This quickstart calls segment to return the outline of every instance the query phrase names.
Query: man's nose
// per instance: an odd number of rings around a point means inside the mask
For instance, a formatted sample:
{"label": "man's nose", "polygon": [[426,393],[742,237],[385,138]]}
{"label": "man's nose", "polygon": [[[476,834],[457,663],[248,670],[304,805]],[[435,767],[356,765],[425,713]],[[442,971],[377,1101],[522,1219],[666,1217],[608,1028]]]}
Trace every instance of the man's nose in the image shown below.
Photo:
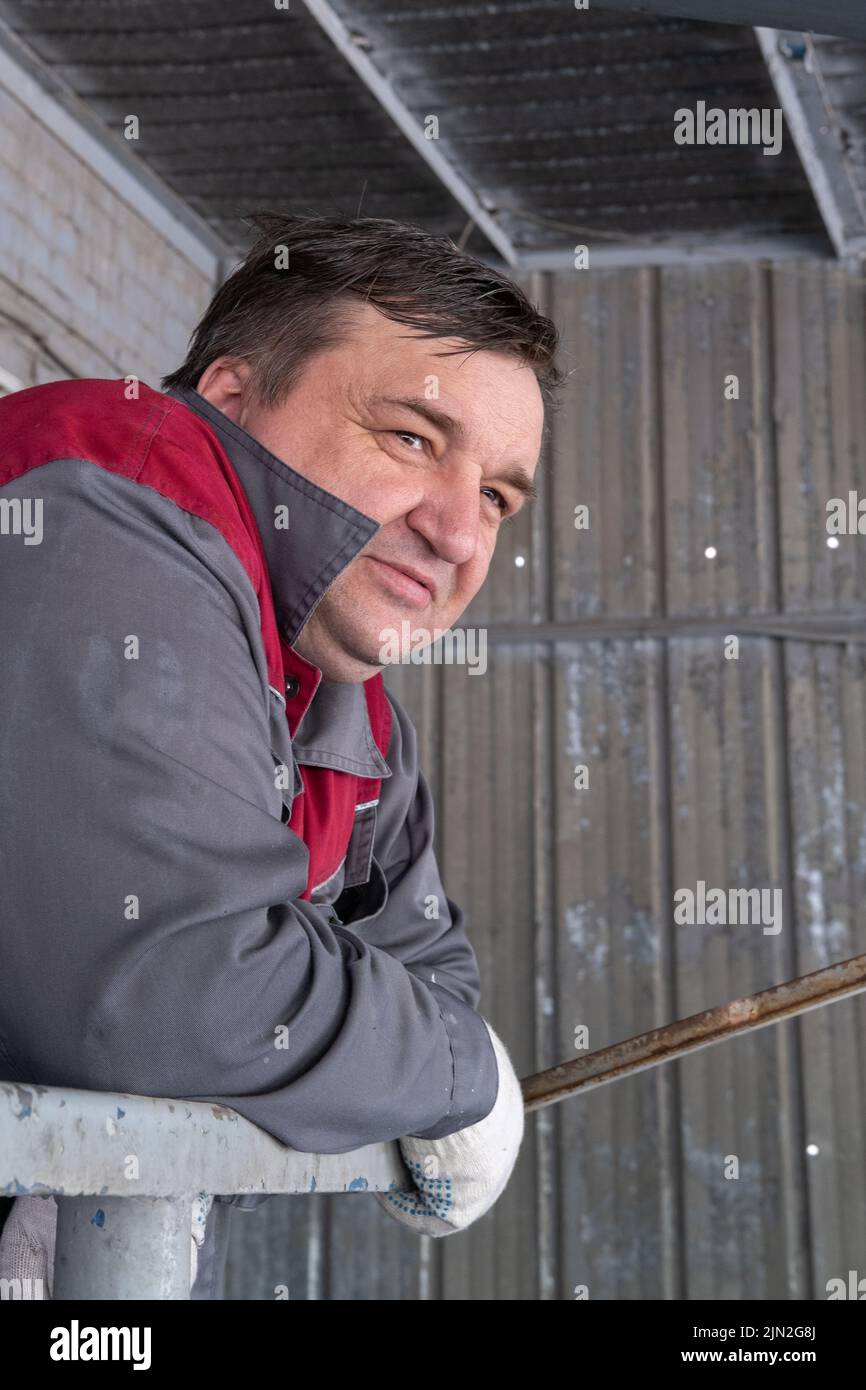
{"label": "man's nose", "polygon": [[481,502],[480,486],[477,478],[464,477],[456,478],[452,475],[437,480],[426,489],[424,495],[407,516],[408,524],[425,538],[438,555],[449,563],[457,565],[470,560],[474,555],[478,546]]}

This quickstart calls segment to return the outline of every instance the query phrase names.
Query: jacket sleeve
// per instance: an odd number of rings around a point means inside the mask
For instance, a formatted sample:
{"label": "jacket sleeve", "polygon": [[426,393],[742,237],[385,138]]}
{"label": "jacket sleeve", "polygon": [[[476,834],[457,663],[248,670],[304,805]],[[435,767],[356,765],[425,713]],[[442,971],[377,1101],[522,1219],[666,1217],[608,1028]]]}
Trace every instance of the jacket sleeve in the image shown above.
{"label": "jacket sleeve", "polygon": [[419,1138],[441,1138],[479,1120],[492,1109],[497,1095],[498,1072],[489,1034],[477,1009],[481,992],[476,956],[467,935],[465,914],[445,893],[433,847],[435,824],[433,801],[426,778],[419,767],[416,730],[398,698],[388,692],[394,718],[387,759],[393,775],[382,783],[373,854],[383,871],[389,894],[384,912],[363,927],[364,940],[397,957],[436,997],[451,1039],[454,1058],[454,1088],[448,1114],[430,1128],[413,1131]]}
{"label": "jacket sleeve", "polygon": [[[306,885],[308,850],[283,822],[269,734],[269,697],[255,590],[219,531],[151,490],[89,464],[66,460],[39,468],[45,534],[40,546],[2,546],[0,576],[5,599],[0,621],[3,759],[0,810],[4,911],[0,931],[0,1051],[19,1079],[47,1084],[222,1102],[300,1151],[337,1153],[411,1133],[462,1127],[487,1114],[496,1095],[495,1063],[479,1042],[484,1024],[472,1006],[475,987],[459,930],[439,922],[424,941],[396,917],[409,864],[401,858],[411,830],[395,832],[390,862],[395,898],[377,945],[299,897]],[[442,975],[429,978],[439,949]]]}

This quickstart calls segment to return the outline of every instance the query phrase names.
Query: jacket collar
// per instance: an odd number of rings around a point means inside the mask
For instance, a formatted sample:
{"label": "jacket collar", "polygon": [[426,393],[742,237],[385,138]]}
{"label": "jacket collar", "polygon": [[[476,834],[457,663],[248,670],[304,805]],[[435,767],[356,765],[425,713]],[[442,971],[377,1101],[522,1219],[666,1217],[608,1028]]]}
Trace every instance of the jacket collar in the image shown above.
{"label": "jacket collar", "polygon": [[241,481],[257,523],[268,566],[278,627],[283,637],[291,646],[331,583],[380,528],[378,523],[295,471],[192,388],[171,388],[165,393],[180,400],[207,421],[217,433]]}
{"label": "jacket collar", "polygon": [[[380,524],[295,471],[191,387],[173,387],[164,392],[196,412],[214,429],[239,478],[255,518],[268,567],[276,619],[281,636],[291,646],[330,585],[378,531]],[[320,677],[313,698],[292,738],[296,761],[376,778],[391,776],[391,770],[377,748],[371,728],[363,684],[337,682]]]}

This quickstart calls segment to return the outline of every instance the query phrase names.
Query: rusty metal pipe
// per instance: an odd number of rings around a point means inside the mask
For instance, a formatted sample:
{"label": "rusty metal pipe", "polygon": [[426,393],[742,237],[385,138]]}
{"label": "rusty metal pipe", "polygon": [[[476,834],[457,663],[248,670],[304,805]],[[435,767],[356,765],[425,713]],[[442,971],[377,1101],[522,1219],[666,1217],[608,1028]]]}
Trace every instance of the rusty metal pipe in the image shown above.
{"label": "rusty metal pipe", "polygon": [[704,1011],[521,1079],[526,1113],[553,1104],[568,1097],[677,1058],[704,1047],[762,1028],[866,990],[866,953],[760,992]]}

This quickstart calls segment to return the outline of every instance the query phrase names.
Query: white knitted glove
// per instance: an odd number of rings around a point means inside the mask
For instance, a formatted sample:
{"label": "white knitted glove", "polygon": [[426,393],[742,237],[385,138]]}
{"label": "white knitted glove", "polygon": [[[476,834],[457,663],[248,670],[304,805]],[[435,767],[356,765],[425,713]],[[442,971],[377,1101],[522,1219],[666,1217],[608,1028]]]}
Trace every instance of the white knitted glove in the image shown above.
{"label": "white knitted glove", "polygon": [[[15,1279],[32,1281],[21,1286],[24,1296],[52,1300],[57,1214],[55,1197],[31,1196],[17,1197],[0,1236],[0,1279]],[[196,1280],[198,1251],[204,1240],[207,1219],[213,1202],[213,1195],[200,1193],[193,1199],[191,1215],[191,1256],[190,1289]]]}
{"label": "white knitted glove", "polygon": [[52,1291],[57,1208],[53,1195],[25,1195],[16,1198],[0,1236],[0,1280],[21,1280],[19,1285],[0,1284],[0,1288],[8,1291],[7,1296],[14,1298],[44,1300],[52,1299]]}
{"label": "white knitted glove", "polygon": [[499,1072],[498,1094],[492,1110],[481,1121],[440,1139],[425,1139],[406,1135],[398,1141],[414,1186],[375,1194],[377,1201],[395,1220],[419,1235],[445,1236],[467,1228],[491,1208],[507,1185],[517,1158],[524,1131],[524,1103],[521,1088],[507,1050],[488,1022],[484,1020],[493,1044]]}

